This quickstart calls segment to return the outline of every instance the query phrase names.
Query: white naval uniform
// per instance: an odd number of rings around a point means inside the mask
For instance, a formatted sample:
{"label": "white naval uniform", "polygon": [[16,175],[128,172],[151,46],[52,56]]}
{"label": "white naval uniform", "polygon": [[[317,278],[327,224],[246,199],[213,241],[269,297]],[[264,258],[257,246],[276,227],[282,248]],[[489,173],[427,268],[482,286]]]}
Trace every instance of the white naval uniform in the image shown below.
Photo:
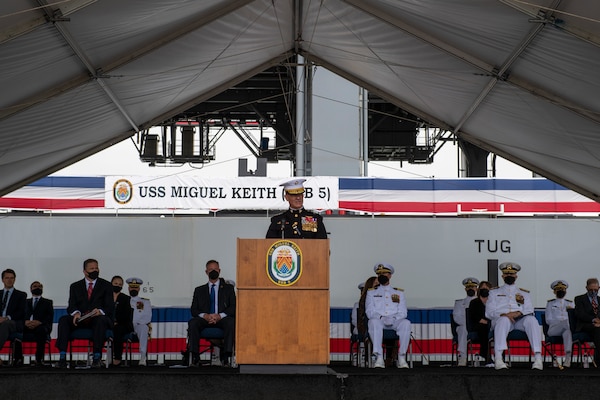
{"label": "white naval uniform", "polygon": [[548,336],[562,336],[565,352],[571,353],[572,349],[572,334],[569,323],[569,319],[567,309],[574,309],[574,302],[565,298],[559,299],[554,299],[548,300],[545,312],[545,318],[548,325]]}
{"label": "white naval uniform", "polygon": [[[382,355],[382,351],[383,329],[391,329],[395,330],[399,337],[400,343],[399,353],[401,356],[405,355],[409,344],[411,332],[411,324],[407,317],[407,308],[405,298],[403,291],[394,288],[390,285],[380,285],[375,289],[371,289],[367,292],[366,303],[366,314],[368,318],[368,326],[369,334],[373,344],[373,354]],[[397,296],[398,302],[393,301],[392,296]]]}
{"label": "white naval uniform", "polygon": [[[532,349],[534,353],[541,353],[541,345],[542,335],[539,323],[534,315],[534,309],[529,292],[514,285],[508,285],[506,284],[498,288],[491,290],[486,305],[486,317],[492,321],[491,328],[494,332],[494,347],[496,352],[507,350],[507,335],[513,330],[521,330],[526,332],[528,338]],[[513,323],[508,317],[500,315],[502,314],[515,311],[519,311],[524,315]],[[516,300],[521,297],[521,302]]]}
{"label": "white naval uniform", "polygon": [[135,297],[131,297],[130,304],[133,310],[133,324],[134,330],[139,339],[139,345],[140,353],[144,355],[147,353],[148,333],[149,329],[148,325],[151,321],[152,317],[152,309],[150,300],[136,296]]}
{"label": "white naval uniform", "polygon": [[458,350],[459,354],[464,355],[467,351],[467,336],[468,336],[466,320],[466,310],[469,306],[471,301],[476,298],[476,295],[473,296],[464,298],[464,299],[455,300],[453,311],[453,318],[457,326],[457,330]]}

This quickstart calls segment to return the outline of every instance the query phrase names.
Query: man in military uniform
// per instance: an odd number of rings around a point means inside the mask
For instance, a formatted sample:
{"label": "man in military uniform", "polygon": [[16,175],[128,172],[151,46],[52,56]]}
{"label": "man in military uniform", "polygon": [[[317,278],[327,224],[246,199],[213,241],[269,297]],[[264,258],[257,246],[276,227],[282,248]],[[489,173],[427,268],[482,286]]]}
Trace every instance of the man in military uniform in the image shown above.
{"label": "man in military uniform", "polygon": [[289,204],[288,210],[271,218],[271,222],[265,238],[282,238],[305,239],[327,239],[327,233],[321,216],[303,208],[304,190],[303,183],[307,180],[297,178],[279,185],[284,187],[285,197]]}
{"label": "man in military uniform", "polygon": [[516,287],[517,272],[521,269],[520,265],[512,262],[506,262],[499,265],[505,285],[495,289],[491,290],[486,306],[486,317],[492,321],[491,329],[494,333],[495,365],[496,370],[509,368],[502,359],[503,352],[507,349],[507,336],[513,330],[520,330],[525,331],[535,356],[532,369],[543,370],[543,364],[541,354],[541,332],[539,324],[534,315],[534,307],[528,290]]}
{"label": "man in military uniform", "polygon": [[469,306],[471,301],[476,297],[476,291],[479,281],[475,278],[470,277],[463,279],[462,283],[466,292],[467,296],[466,298],[455,300],[453,311],[453,318],[457,326],[458,354],[459,352],[458,361],[458,366],[463,367],[467,365],[467,334],[468,336],[466,321],[466,310]]}
{"label": "man in military uniform", "polygon": [[152,316],[152,307],[149,299],[139,297],[139,291],[140,287],[143,283],[142,279],[135,277],[131,277],[126,280],[131,298],[130,303],[133,313],[132,321],[134,330],[139,340],[139,345],[140,359],[138,365],[141,366],[146,366],[147,360],[147,347]]}
{"label": "man in military uniform", "polygon": [[557,298],[548,300],[545,312],[545,317],[548,328],[548,336],[562,336],[565,352],[565,360],[563,364],[564,367],[570,367],[571,363],[572,349],[572,334],[569,323],[568,309],[574,309],[574,302],[565,298],[568,286],[567,282],[563,280],[555,280],[550,286]]}
{"label": "man in military uniform", "polygon": [[399,354],[397,362],[397,368],[409,368],[406,359],[406,352],[409,344],[411,332],[411,323],[407,318],[407,307],[405,297],[402,289],[394,288],[390,285],[390,281],[391,277],[394,272],[394,267],[388,264],[379,263],[374,266],[374,270],[377,275],[380,284],[377,288],[369,289],[366,299],[366,314],[368,318],[368,326],[369,334],[373,344],[373,355],[376,357],[375,368],[385,368],[385,365],[382,354],[383,329],[394,329],[399,336],[400,344]]}

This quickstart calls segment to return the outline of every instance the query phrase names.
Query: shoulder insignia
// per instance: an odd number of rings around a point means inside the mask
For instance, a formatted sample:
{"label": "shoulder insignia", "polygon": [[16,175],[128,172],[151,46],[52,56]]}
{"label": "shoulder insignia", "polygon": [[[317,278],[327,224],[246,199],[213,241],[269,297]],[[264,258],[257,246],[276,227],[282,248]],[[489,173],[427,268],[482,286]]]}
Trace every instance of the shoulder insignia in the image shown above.
{"label": "shoulder insignia", "polygon": [[569,299],[565,299],[565,301],[572,303],[573,303],[573,301]]}
{"label": "shoulder insignia", "polygon": [[140,299],[149,301],[149,299],[147,298],[142,298]]}
{"label": "shoulder insignia", "polygon": [[518,289],[524,292],[529,293],[530,293],[530,291],[526,289],[522,288],[520,288]]}
{"label": "shoulder insignia", "polygon": [[547,300],[547,302],[551,302],[555,300],[556,299],[551,299]]}
{"label": "shoulder insignia", "polygon": [[403,293],[404,289],[400,288],[394,288],[395,290],[402,291]]}

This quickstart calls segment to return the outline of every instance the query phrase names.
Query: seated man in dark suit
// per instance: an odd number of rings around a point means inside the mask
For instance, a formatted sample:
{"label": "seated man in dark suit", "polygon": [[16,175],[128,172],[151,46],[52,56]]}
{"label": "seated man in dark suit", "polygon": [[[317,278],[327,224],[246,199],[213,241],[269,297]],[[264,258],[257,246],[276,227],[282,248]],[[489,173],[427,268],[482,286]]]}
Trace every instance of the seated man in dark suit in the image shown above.
{"label": "seated man in dark suit", "polygon": [[589,333],[595,345],[594,356],[595,366],[600,365],[600,323],[599,306],[600,298],[598,297],[599,283],[597,278],[589,278],[586,283],[586,287],[587,293],[575,297],[574,301],[575,305],[576,325],[576,331]]}
{"label": "seated man in dark suit", "polygon": [[236,299],[234,287],[223,280],[219,278],[220,270],[219,263],[214,260],[209,260],[206,264],[206,273],[209,279],[208,283],[195,288],[191,309],[192,318],[188,321],[189,349],[192,355],[192,365],[199,365],[199,341],[202,330],[208,327],[217,327],[223,329],[224,333],[224,351],[220,352],[221,361],[223,365],[229,365],[233,350],[235,330],[235,321]]}
{"label": "seated man in dark suit", "polygon": [[114,311],[113,289],[111,283],[99,277],[99,268],[98,261],[94,259],[86,259],[83,264],[84,279],[75,282],[70,285],[69,297],[67,311],[68,315],[61,317],[58,324],[58,335],[56,346],[60,353],[58,367],[67,368],[66,353],[71,331],[81,328],[91,328],[93,333],[93,360],[92,367],[97,368],[101,366],[102,349],[104,344],[106,331],[113,326],[112,318]]}
{"label": "seated man in dark suit", "polygon": [[1,276],[4,287],[0,294],[0,349],[2,349],[10,334],[17,332],[21,332],[23,328],[23,322],[25,318],[25,311],[27,294],[14,288],[14,284],[16,277],[15,271],[11,269],[7,269],[3,271]]}
{"label": "seated man in dark suit", "polygon": [[[37,366],[43,366],[45,349],[47,338],[51,331],[54,317],[53,301],[42,297],[43,289],[43,285],[38,281],[33,281],[30,286],[30,290],[32,294],[32,298],[27,300],[23,334],[24,340],[36,342],[36,350],[35,357]],[[20,341],[15,344],[15,364],[22,364],[22,347]]]}

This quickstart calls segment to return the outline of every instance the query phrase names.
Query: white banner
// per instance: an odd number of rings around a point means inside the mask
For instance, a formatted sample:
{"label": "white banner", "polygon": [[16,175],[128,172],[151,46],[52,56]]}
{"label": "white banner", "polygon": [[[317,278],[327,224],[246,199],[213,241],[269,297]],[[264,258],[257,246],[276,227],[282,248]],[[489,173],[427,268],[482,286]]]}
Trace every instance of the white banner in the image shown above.
{"label": "white banner", "polygon": [[[124,208],[129,209],[183,209],[218,210],[228,209],[245,210],[288,209],[283,193],[283,188],[279,185],[294,178],[241,177],[235,178],[207,178],[171,176],[164,177],[124,176],[106,176],[105,181],[105,208],[114,209]],[[314,210],[338,209],[338,177],[306,177],[304,208]]]}

